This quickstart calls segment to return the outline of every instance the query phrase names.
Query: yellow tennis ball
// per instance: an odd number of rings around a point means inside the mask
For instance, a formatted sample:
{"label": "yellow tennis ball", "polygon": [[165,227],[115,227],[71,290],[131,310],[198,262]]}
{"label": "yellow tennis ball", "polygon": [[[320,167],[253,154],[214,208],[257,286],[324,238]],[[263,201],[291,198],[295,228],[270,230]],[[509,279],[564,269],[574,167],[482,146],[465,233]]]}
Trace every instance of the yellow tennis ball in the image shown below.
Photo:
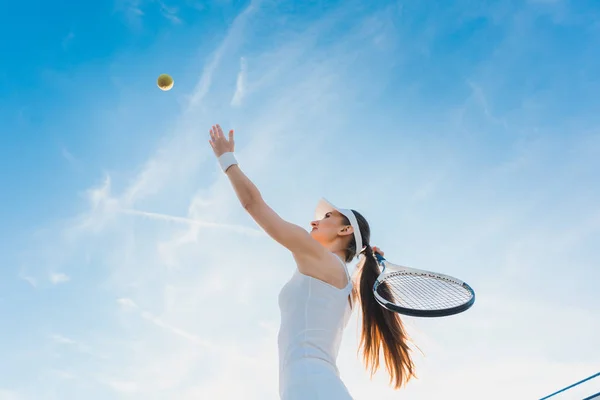
{"label": "yellow tennis ball", "polygon": [[166,74],[162,74],[158,77],[157,82],[157,84],[160,89],[164,91],[168,91],[169,90],[173,87],[174,83],[173,79],[170,75]]}

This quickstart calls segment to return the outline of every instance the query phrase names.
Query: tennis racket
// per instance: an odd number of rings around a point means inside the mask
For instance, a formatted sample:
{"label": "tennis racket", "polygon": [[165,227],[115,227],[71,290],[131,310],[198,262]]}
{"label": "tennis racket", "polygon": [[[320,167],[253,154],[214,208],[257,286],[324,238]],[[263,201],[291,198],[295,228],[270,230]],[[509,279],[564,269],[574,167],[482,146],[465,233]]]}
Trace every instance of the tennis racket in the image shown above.
{"label": "tennis racket", "polygon": [[380,305],[391,311],[410,316],[421,317],[439,317],[452,315],[467,311],[475,302],[475,292],[468,284],[453,277],[433,272],[415,269],[390,263],[377,252],[375,255],[382,270],[374,285],[373,290],[376,299]]}

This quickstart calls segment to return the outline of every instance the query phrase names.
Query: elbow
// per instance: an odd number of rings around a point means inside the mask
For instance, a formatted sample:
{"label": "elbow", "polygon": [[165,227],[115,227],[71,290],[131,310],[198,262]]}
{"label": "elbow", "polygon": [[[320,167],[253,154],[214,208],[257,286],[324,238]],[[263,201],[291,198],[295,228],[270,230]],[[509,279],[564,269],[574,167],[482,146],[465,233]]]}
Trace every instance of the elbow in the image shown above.
{"label": "elbow", "polygon": [[252,211],[256,209],[257,205],[261,204],[261,199],[251,198],[241,203],[243,207],[248,213],[252,214]]}

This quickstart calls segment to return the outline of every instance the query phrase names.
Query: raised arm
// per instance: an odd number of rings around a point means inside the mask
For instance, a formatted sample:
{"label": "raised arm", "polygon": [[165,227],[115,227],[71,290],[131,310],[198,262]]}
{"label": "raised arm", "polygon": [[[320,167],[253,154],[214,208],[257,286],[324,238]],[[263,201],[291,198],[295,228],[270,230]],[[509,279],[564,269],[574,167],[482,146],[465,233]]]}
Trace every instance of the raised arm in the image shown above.
{"label": "raised arm", "polygon": [[244,208],[257,223],[269,236],[295,254],[306,256],[322,257],[325,252],[325,248],[310,236],[306,230],[281,218],[263,199],[259,190],[242,171],[233,156],[234,146],[234,134],[232,129],[229,133],[229,140],[226,139],[220,126],[216,125],[211,130],[211,146],[227,175],[241,204]]}

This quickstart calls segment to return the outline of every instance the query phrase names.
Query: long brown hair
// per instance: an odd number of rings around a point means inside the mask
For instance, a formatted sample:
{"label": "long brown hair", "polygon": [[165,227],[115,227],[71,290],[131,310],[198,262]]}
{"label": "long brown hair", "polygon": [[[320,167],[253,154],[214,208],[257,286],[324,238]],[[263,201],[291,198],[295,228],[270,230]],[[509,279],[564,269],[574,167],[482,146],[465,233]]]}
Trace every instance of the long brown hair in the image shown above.
{"label": "long brown hair", "polygon": [[[353,290],[353,298],[360,300],[362,315],[362,329],[360,343],[362,349],[365,366],[372,377],[379,368],[380,364],[380,351],[382,350],[385,364],[387,371],[390,376],[390,384],[396,389],[402,388],[415,374],[415,366],[412,360],[408,343],[409,339],[399,315],[384,308],[377,303],[373,293],[373,286],[380,272],[378,264],[370,244],[370,226],[364,217],[356,211],[352,210],[356,217],[364,246],[364,259],[356,266],[359,272],[358,281],[358,290]],[[352,234],[348,247],[345,252],[346,262],[350,262],[357,254],[356,243]],[[381,290],[384,297],[391,298],[390,288],[380,286],[378,290]],[[350,225],[348,219],[342,215],[344,225]]]}

